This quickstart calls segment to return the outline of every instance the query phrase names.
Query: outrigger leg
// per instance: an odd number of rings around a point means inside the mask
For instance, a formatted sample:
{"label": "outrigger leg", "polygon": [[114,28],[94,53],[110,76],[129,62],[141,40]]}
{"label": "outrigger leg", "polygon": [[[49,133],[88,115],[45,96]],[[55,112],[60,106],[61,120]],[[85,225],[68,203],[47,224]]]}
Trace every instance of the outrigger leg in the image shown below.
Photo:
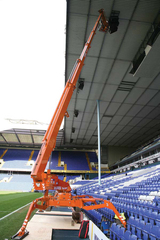
{"label": "outrigger leg", "polygon": [[[26,230],[27,225],[30,218],[32,212],[36,209],[40,209],[44,210],[48,207],[47,203],[49,202],[44,200],[47,200],[43,197],[37,199],[32,202],[28,211],[25,219],[22,226],[18,232],[10,238],[13,239],[15,239],[20,240],[26,237],[29,233],[30,232]],[[41,201],[41,204],[38,204],[38,202],[40,203]]]}
{"label": "outrigger leg", "polygon": [[[93,198],[92,196],[86,195],[80,195],[72,196],[71,193],[60,193],[56,192],[55,196],[48,195],[48,191],[46,191],[44,196],[41,198],[39,198],[32,202],[29,209],[25,219],[21,228],[12,238],[13,239],[21,240],[22,239],[30,233],[26,230],[26,228],[31,214],[35,209],[44,210],[50,206],[53,206],[58,207],[56,206],[65,207],[78,207],[81,209],[89,210],[103,208],[108,208],[114,211],[114,212],[117,216],[125,228],[126,228],[126,222],[114,206],[110,201],[98,198]],[[87,201],[93,203],[90,205],[86,205]]]}

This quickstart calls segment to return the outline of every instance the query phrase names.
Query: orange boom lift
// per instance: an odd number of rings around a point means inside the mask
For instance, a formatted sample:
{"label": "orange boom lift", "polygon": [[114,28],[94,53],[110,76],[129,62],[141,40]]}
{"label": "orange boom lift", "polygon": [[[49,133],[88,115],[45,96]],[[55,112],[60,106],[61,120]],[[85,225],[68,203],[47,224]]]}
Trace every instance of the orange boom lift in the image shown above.
{"label": "orange boom lift", "polygon": [[[113,210],[123,225],[126,226],[126,223],[123,218],[119,213],[111,202],[106,200],[86,195],[72,196],[71,192],[71,188],[69,184],[61,180],[55,175],[51,174],[51,172],[49,169],[46,174],[44,172],[49,158],[56,145],[56,138],[61,124],[64,116],[68,117],[69,115],[67,109],[73,93],[76,87],[76,84],[83,66],[87,54],[96,31],[98,27],[100,31],[105,32],[109,31],[111,33],[115,31],[113,21],[107,21],[104,15],[104,11],[102,8],[99,12],[99,16],[82,51],[80,58],[76,60],[75,64],[68,80],[65,87],[60,100],[50,123],[48,128],[42,141],[42,145],[36,160],[34,167],[32,171],[31,176],[33,180],[34,189],[37,190],[44,191],[44,196],[33,201],[31,204],[25,219],[22,226],[18,232],[11,239],[22,239],[30,233],[26,229],[29,219],[31,214],[34,209],[44,210],[51,206],[79,207],[79,208],[87,210],[103,208],[105,207]],[[48,195],[48,190],[56,190],[56,194],[54,196]],[[91,201],[92,205],[88,206],[84,204]]]}

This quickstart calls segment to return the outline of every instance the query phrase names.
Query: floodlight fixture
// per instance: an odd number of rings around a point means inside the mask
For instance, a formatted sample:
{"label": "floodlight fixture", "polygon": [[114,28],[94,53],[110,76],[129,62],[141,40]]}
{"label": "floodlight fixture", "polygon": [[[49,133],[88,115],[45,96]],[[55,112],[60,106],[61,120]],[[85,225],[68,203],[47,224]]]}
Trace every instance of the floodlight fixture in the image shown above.
{"label": "floodlight fixture", "polygon": [[83,90],[84,86],[84,78],[80,78],[78,84],[79,84],[78,88],[79,90]]}
{"label": "floodlight fixture", "polygon": [[108,23],[109,23],[109,33],[111,34],[117,31],[118,30],[119,20],[119,13],[121,12],[117,11],[114,11],[114,9],[111,13],[111,15],[110,15]]}
{"label": "floodlight fixture", "polygon": [[75,109],[74,112],[74,116],[77,117],[78,117],[79,111]]}
{"label": "floodlight fixture", "polygon": [[73,126],[72,131],[72,133],[75,133],[75,128]]}

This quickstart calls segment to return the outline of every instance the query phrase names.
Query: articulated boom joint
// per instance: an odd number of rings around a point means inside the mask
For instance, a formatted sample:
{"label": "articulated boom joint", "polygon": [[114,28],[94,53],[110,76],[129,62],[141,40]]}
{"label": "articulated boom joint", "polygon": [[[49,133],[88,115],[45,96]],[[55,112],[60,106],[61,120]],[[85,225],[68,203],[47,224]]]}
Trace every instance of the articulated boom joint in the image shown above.
{"label": "articulated boom joint", "polygon": [[41,178],[41,180],[36,180],[38,179],[33,178],[33,181],[34,189],[38,191],[55,190],[59,192],[71,192],[71,188],[69,184],[68,183],[63,181],[59,179],[57,175],[54,175],[50,173],[50,170],[48,170],[47,173],[42,173]]}

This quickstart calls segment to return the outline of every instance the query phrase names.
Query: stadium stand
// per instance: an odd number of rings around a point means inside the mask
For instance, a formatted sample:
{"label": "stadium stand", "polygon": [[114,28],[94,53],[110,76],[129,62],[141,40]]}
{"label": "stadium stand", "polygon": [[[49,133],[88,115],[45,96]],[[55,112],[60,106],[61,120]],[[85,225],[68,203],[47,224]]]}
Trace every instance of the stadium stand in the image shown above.
{"label": "stadium stand", "polygon": [[48,163],[46,167],[46,169],[50,169],[49,168],[52,170],[64,170],[64,168],[65,167],[61,166],[62,165],[58,163],[59,156],[59,152],[57,151],[56,151],[52,152],[52,153],[50,161],[48,161]]}
{"label": "stadium stand", "polygon": [[[116,240],[134,239],[155,240],[159,239],[160,233],[160,166],[158,163],[155,165],[145,166],[141,169],[119,173],[105,174],[101,180],[101,185],[99,185],[97,178],[90,180],[81,180],[80,175],[69,175],[61,173],[59,176],[60,179],[66,181],[70,181],[73,190],[72,194],[74,194],[74,189],[76,186],[76,194],[81,195],[88,194],[92,196],[109,200],[114,204],[118,211],[126,216],[127,222],[127,229],[125,230],[120,224],[116,222],[115,215],[112,210],[105,208],[97,210],[84,211],[85,215],[90,219],[101,229],[104,222],[109,220],[110,224],[110,233],[106,236]],[[34,163],[38,153],[38,151],[26,150],[16,150],[10,149],[6,151],[6,149],[0,149],[0,153],[3,158],[4,163],[0,170],[0,189],[3,190],[28,191],[32,191],[32,180],[28,171],[30,171],[31,173],[32,165],[28,165],[29,160]],[[67,164],[67,170],[69,169],[73,171],[78,170],[84,170],[89,171],[90,169],[85,152],[80,152],[54,151],[52,154],[47,166],[53,170],[64,170],[63,164]],[[96,163],[97,159],[96,154],[92,152],[87,152],[90,163],[92,162]],[[18,173],[19,169],[24,170]]]}
{"label": "stadium stand", "polygon": [[80,175],[67,175],[66,178],[66,180],[64,181],[68,182],[68,181],[76,179],[78,177],[79,179]]}
{"label": "stadium stand", "polygon": [[19,150],[14,149],[10,149],[8,150],[3,150],[3,159],[4,163],[1,167],[1,170],[11,171],[15,169],[18,171],[18,170],[27,171],[31,171],[33,166],[33,162],[29,162],[32,150],[23,150],[17,149]]}
{"label": "stadium stand", "polygon": [[28,160],[30,156],[31,152],[31,150],[25,150],[17,149],[19,150],[13,149],[8,149],[4,156],[3,155],[3,159],[6,161],[17,160]]}
{"label": "stadium stand", "polygon": [[[108,176],[101,181],[101,185],[99,185],[97,180],[91,182],[81,186],[77,188],[77,194],[81,195],[88,194],[94,197],[98,197],[110,200],[115,206],[120,213],[123,213],[127,220],[127,231],[121,225],[116,223],[115,215],[113,211],[106,208],[100,209],[96,211],[94,210],[86,212],[84,213],[100,228],[103,220],[109,220],[111,224],[110,233],[110,239],[119,240],[117,239],[125,240],[125,239],[129,240],[133,239],[154,240],[160,239],[160,165],[154,165],[144,168],[145,169],[140,169],[126,173],[116,174],[112,174],[112,176]],[[79,185],[81,184],[79,180]]]}
{"label": "stadium stand", "polygon": [[[32,191],[32,184],[31,186],[32,181],[29,174],[31,173],[34,164],[37,157],[39,151],[37,150],[7,149],[0,149],[0,190],[7,190]],[[80,171],[90,171],[88,162],[86,156],[85,152],[53,151],[46,167],[46,170],[50,168],[54,174],[56,172],[61,180],[63,180],[66,182],[72,180],[71,184],[75,181],[74,179],[76,178],[80,180]],[[97,162],[96,153],[92,152],[87,152],[89,156],[89,161]],[[66,173],[68,169],[71,174]],[[77,174],[73,171],[78,171],[78,174]],[[28,181],[28,187],[26,186]],[[1,173],[5,173],[4,175]]]}
{"label": "stadium stand", "polygon": [[0,174],[0,180],[1,178],[0,185],[0,190],[4,190],[21,191],[31,191],[33,187],[32,180],[30,176],[31,175],[19,174],[14,174],[10,175],[6,174]]}
{"label": "stadium stand", "polygon": [[5,181],[5,179],[8,179],[9,175],[8,174],[4,174],[0,173],[0,182],[3,181]]}
{"label": "stadium stand", "polygon": [[[81,151],[77,152],[69,151],[53,151],[50,159],[47,164],[46,169],[50,168],[52,170],[68,170],[72,171],[76,170],[85,171],[90,171],[89,165],[87,160],[86,157],[86,153]],[[31,171],[38,154],[38,150],[34,150],[34,151],[30,150],[14,149],[0,149],[0,155],[4,162],[0,169],[3,170],[10,170],[14,169],[29,170]],[[95,152],[87,152],[89,159],[90,162],[97,162],[97,156]],[[31,164],[28,163],[30,162]]]}
{"label": "stadium stand", "polygon": [[67,165],[67,169],[70,170],[85,170],[89,171],[90,170],[87,162],[86,157],[84,152],[76,152],[62,151],[61,153],[61,157],[62,161],[64,161]]}
{"label": "stadium stand", "polygon": [[29,161],[21,160],[9,160],[5,162],[1,169],[3,170],[7,170],[9,171],[14,169],[19,170],[20,170],[20,169],[24,171],[25,170],[30,170],[31,172],[32,168],[32,165],[27,165],[27,162]]}

